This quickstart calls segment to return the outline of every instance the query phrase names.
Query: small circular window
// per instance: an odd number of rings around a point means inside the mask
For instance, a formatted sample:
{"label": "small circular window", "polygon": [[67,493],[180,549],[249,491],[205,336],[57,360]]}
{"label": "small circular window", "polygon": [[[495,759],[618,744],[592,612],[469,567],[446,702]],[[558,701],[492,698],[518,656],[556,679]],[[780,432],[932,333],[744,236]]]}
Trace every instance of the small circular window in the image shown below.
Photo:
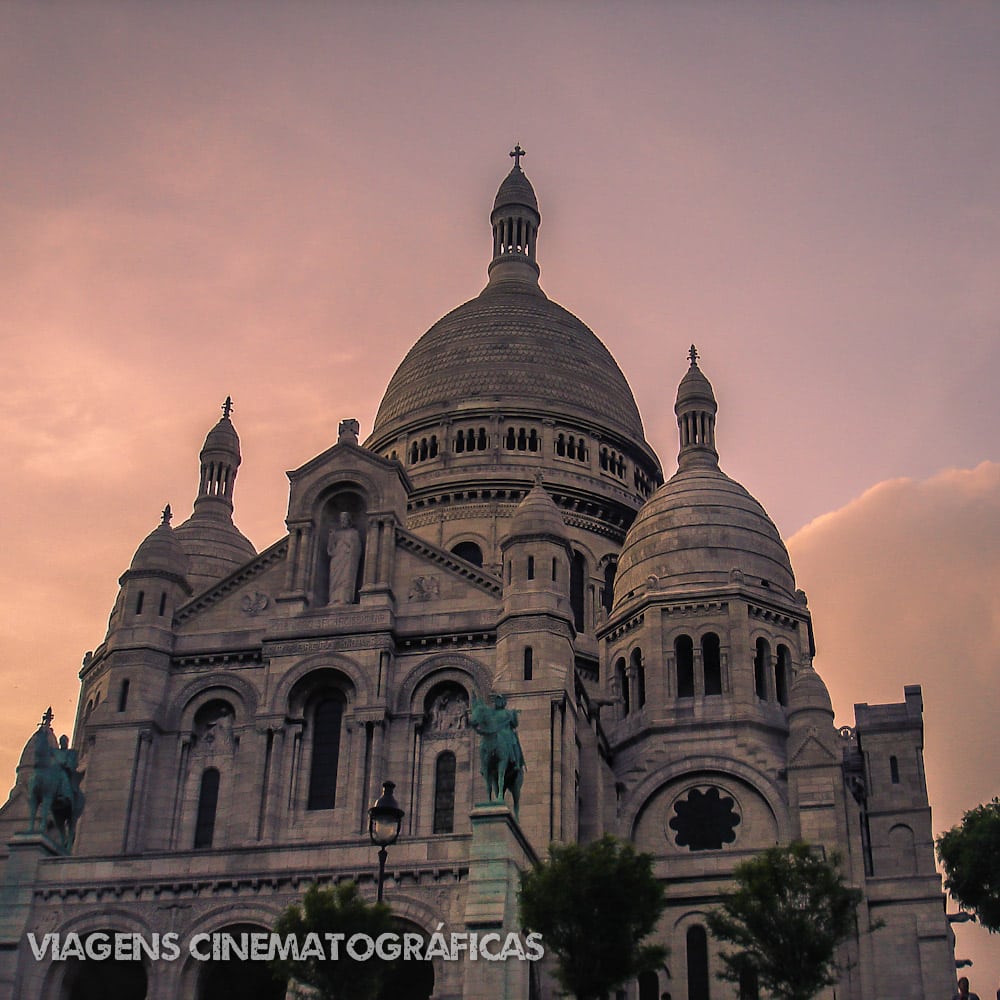
{"label": "small circular window", "polygon": [[726,844],[732,844],[736,838],[736,829],[741,821],[734,799],[714,786],[703,788],[694,788],[683,798],[676,801],[668,826],[675,833],[674,841],[678,847],[687,847],[690,851],[719,850]]}

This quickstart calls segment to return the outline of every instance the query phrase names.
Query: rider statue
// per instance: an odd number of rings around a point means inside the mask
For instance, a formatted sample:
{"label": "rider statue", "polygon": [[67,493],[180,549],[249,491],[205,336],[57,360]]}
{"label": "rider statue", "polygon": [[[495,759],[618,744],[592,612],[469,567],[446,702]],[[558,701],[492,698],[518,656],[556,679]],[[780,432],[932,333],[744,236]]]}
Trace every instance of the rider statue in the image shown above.
{"label": "rider statue", "polygon": [[51,723],[54,716],[50,708],[43,716],[36,739],[34,772],[29,781],[29,798],[32,807],[30,832],[35,832],[40,821],[41,832],[46,834],[51,820],[61,840],[61,845],[67,853],[72,849],[77,821],[83,809],[85,798],[80,786],[83,774],[79,769],[78,752],[69,747],[68,737],[63,735],[55,748],[51,744]]}
{"label": "rider statue", "polygon": [[487,703],[475,700],[470,715],[470,724],[481,737],[480,752],[480,768],[487,785],[487,792],[491,802],[503,801],[506,791],[511,791],[515,816],[518,812],[520,794],[525,768],[525,761],[517,732],[519,712],[506,708],[506,698],[502,694],[494,693],[492,708]]}

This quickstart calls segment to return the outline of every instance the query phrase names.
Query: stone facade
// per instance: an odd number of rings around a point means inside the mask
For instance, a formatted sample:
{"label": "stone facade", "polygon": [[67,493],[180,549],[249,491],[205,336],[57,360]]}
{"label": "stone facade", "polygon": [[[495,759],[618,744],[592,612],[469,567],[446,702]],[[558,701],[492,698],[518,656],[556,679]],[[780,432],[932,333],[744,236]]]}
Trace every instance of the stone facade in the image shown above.
{"label": "stone facade", "polygon": [[[715,396],[693,350],[678,392],[679,469],[665,484],[624,376],[598,337],[539,288],[536,243],[541,217],[532,187],[517,164],[500,187],[492,213],[493,256],[484,292],[435,324],[399,365],[363,446],[354,419],[341,422],[337,444],[291,474],[286,535],[258,554],[232,523],[240,448],[229,405],[205,442],[193,515],[175,530],[168,509],[124,573],[106,637],[84,663],[75,738],[87,801],[71,851],[48,830],[30,832],[29,786],[40,742],[53,744],[47,721],[30,739],[0,821],[0,982],[4,996],[80,1000],[98,983],[121,998],[282,997],[250,963],[151,960],[102,963],[34,961],[26,934],[104,931],[154,936],[264,929],[311,883],[353,879],[374,896],[375,853],[367,834],[367,809],[389,778],[405,811],[401,838],[390,850],[385,896],[407,928],[429,936],[436,928],[482,933],[516,930],[517,874],[556,841],[590,840],[610,831],[651,853],[670,900],[658,933],[671,950],[666,967],[625,989],[627,999],[734,997],[734,988],[717,980],[718,948],[704,936],[704,916],[739,862],[768,846],[800,837],[841,857],[850,881],[864,892],[856,937],[844,947],[843,1000],[905,1000],[950,994],[954,978],[952,944],[934,860],[922,756],[921,689],[909,686],[900,705],[856,706],[856,727],[836,730],[828,692],[814,669],[811,618],[778,533],[757,500],[718,469]],[[549,970],[521,962],[445,962],[416,963],[390,993],[398,998],[554,997]],[[517,710],[526,767],[519,814],[485,798],[469,707],[497,691]]]}

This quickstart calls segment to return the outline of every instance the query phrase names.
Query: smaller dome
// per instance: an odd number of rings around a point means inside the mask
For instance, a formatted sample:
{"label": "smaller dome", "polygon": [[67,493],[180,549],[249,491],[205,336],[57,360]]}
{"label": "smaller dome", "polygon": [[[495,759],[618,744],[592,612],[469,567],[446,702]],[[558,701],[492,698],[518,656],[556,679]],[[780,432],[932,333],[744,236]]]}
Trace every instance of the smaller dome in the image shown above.
{"label": "smaller dome", "polygon": [[213,585],[244,565],[257,555],[254,546],[239,530],[232,521],[229,509],[220,504],[201,503],[196,509],[192,516],[177,528],[175,534],[189,560],[188,580],[196,592]]}
{"label": "smaller dome", "polygon": [[713,389],[710,382],[698,366],[695,360],[692,360],[689,369],[679,384],[676,399],[675,410],[680,409],[683,404],[694,401],[716,406],[716,401]]}
{"label": "smaller dome", "polygon": [[169,505],[164,512],[163,520],[142,542],[137,549],[130,565],[130,572],[152,573],[186,578],[189,566],[187,556],[179,540],[169,523],[170,513]]}
{"label": "smaller dome", "polygon": [[828,687],[816,671],[811,667],[807,667],[799,672],[790,690],[790,716],[803,711],[819,711],[829,714],[832,719],[834,713]]}
{"label": "smaller dome", "polygon": [[540,483],[536,483],[521,501],[512,519],[507,539],[529,536],[547,535],[565,538],[565,524],[553,499]]}
{"label": "smaller dome", "polygon": [[495,213],[499,208],[517,205],[527,207],[537,213],[539,209],[535,193],[531,184],[519,166],[515,166],[500,185],[495,200],[493,209]]}
{"label": "smaller dome", "polygon": [[224,416],[210,431],[205,440],[202,451],[225,451],[235,453],[238,459],[240,453],[240,442],[239,437],[232,422],[228,416]]}
{"label": "smaller dome", "polygon": [[734,570],[741,574],[746,585],[793,600],[795,589],[794,578],[786,549],[777,530],[760,503],[739,484],[716,468],[699,466],[680,470],[645,503],[627,534],[619,560],[614,589],[616,606],[646,585],[650,577],[658,578],[658,587],[668,590],[726,586],[735,580]]}

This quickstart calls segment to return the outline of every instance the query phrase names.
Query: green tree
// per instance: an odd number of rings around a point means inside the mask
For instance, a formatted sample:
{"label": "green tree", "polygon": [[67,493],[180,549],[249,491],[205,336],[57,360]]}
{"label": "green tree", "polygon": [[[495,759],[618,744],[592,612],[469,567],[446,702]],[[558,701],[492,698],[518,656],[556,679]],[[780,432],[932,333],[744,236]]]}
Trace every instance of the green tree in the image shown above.
{"label": "green tree", "polygon": [[292,904],[282,913],[275,925],[275,933],[282,936],[292,935],[303,945],[310,934],[318,934],[326,955],[330,954],[331,945],[324,935],[341,935],[338,960],[314,957],[300,959],[274,960],[270,965],[273,975],[286,980],[291,978],[316,990],[317,1000],[375,1000],[393,965],[374,957],[366,961],[353,960],[346,952],[345,943],[354,934],[364,934],[374,938],[394,930],[393,919],[390,908],[384,903],[371,904],[361,897],[354,882],[346,882],[330,889],[321,889],[314,885],[308,889],[301,904]]}
{"label": "green tree", "polygon": [[946,874],[945,887],[963,909],[974,913],[979,923],[993,933],[1000,932],[1000,801],[996,797],[989,803],[980,805],[964,814],[961,823],[938,837],[936,843],[938,855]]}
{"label": "green tree", "polygon": [[756,975],[757,983],[778,1000],[807,1000],[837,981],[836,949],[856,930],[856,909],[862,898],[860,891],[848,887],[838,869],[839,857],[833,854],[829,862],[819,856],[806,843],[796,842],[789,845],[773,847],[735,868],[736,889],[723,895],[720,908],[708,914],[707,924],[714,938],[735,945],[738,951],[721,955],[726,968],[720,977],[738,983],[745,977]]}
{"label": "green tree", "polygon": [[557,955],[557,980],[580,1000],[599,1000],[640,972],[661,965],[666,955],[666,948],[641,942],[653,931],[665,907],[664,889],[652,873],[652,855],[636,853],[632,846],[609,836],[589,845],[551,845],[548,861],[522,873],[519,901],[524,928],[541,934],[546,951]]}

